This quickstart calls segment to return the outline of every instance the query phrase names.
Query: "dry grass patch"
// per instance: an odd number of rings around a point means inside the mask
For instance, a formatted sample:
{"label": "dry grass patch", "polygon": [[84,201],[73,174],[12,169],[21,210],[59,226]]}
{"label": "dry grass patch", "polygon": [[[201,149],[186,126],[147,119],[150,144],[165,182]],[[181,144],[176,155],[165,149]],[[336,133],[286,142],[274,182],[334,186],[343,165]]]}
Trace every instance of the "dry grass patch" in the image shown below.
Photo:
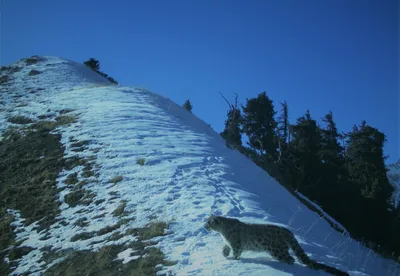
{"label": "dry grass patch", "polygon": [[84,167],[81,174],[83,178],[88,178],[95,175],[94,171],[92,170],[93,168],[92,164],[88,163],[87,162],[84,166]]}
{"label": "dry grass patch", "polygon": [[33,76],[41,74],[42,72],[34,69],[32,70],[28,73],[29,76]]}
{"label": "dry grass patch", "polygon": [[155,237],[160,236],[165,236],[166,234],[164,230],[168,228],[168,224],[165,222],[160,221],[158,222],[151,222],[144,227],[140,228],[133,228],[128,230],[127,233],[139,237],[139,240],[148,240]]}
{"label": "dry grass patch", "polygon": [[71,144],[72,147],[76,147],[78,148],[83,147],[89,144],[89,141],[85,140],[81,141],[75,142]]}
{"label": "dry grass patch", "polygon": [[71,109],[65,108],[67,109],[63,109],[58,112],[61,114],[61,115],[72,112],[73,111],[75,110]]}
{"label": "dry grass patch", "polygon": [[122,216],[124,214],[126,205],[126,200],[122,200],[120,203],[120,205],[113,211],[113,215],[116,216]]}
{"label": "dry grass patch", "polygon": [[79,166],[83,166],[86,162],[84,158],[81,158],[77,156],[73,156],[65,160],[65,167],[67,170],[71,170],[76,167]]}
{"label": "dry grass patch", "polygon": [[70,184],[74,184],[78,183],[77,173],[73,173],[73,174],[68,175],[65,181],[63,182],[68,185]]}
{"label": "dry grass patch", "polygon": [[74,225],[81,227],[85,227],[89,225],[91,223],[89,222],[88,222],[86,217],[82,217],[84,218],[77,219],[74,223]]}
{"label": "dry grass patch", "polygon": [[30,118],[23,116],[19,116],[19,115],[17,116],[13,116],[9,118],[8,117],[8,122],[15,124],[26,124],[33,123],[33,120]]}
{"label": "dry grass patch", "polygon": [[78,234],[77,234],[73,236],[70,240],[72,242],[74,242],[80,240],[85,240],[93,238],[96,234],[96,232],[83,232]]}
{"label": "dry grass patch", "polygon": [[42,121],[34,123],[28,129],[33,130],[41,132],[48,132],[53,130],[59,126],[62,126],[70,124],[76,122],[77,118],[76,116],[70,116],[65,115],[61,116],[58,116],[55,121]]}
{"label": "dry grass patch", "polygon": [[3,132],[3,139],[0,143],[0,170],[1,174],[0,197],[0,275],[8,275],[10,270],[9,264],[5,263],[4,259],[10,252],[15,258],[29,251],[25,248],[17,249],[10,251],[14,242],[14,236],[10,223],[15,219],[5,210],[9,209],[18,210],[25,219],[24,224],[25,226],[38,221],[38,231],[45,229],[55,222],[55,219],[59,212],[59,204],[57,194],[57,177],[63,168],[63,161],[64,149],[61,141],[61,135],[55,134],[50,134],[49,131],[44,130],[40,132],[37,129],[12,127]]}
{"label": "dry grass patch", "polygon": [[95,196],[95,194],[88,190],[83,189],[78,187],[69,193],[70,194],[65,195],[64,200],[70,207],[74,207],[78,205],[88,205],[92,203],[92,201]]}
{"label": "dry grass patch", "polygon": [[41,60],[40,59],[31,57],[32,58],[27,58],[26,61],[26,65],[29,66],[37,63]]}
{"label": "dry grass patch", "polygon": [[142,166],[145,165],[146,161],[144,158],[139,158],[136,163]]}
{"label": "dry grass patch", "polygon": [[[157,248],[153,247],[149,247],[150,243],[142,241],[145,237],[139,237],[139,241],[128,243],[124,245],[117,245],[105,246],[94,252],[87,250],[69,253],[67,258],[53,266],[45,272],[45,275],[63,275],[67,276],[72,275],[108,275],[112,276],[117,275],[157,275],[157,271],[161,269],[158,265],[168,266],[176,264],[176,262],[166,261],[163,253]],[[118,259],[118,254],[130,248],[138,258],[127,263],[123,264],[121,259]],[[152,235],[160,233],[164,233],[164,227],[168,225],[166,224],[160,224],[156,227],[149,226],[152,230],[154,227],[158,231],[151,231]],[[116,232],[110,236],[109,240],[117,240],[122,237],[121,232]],[[95,234],[85,233],[76,238],[85,239]],[[146,233],[149,230],[138,230],[138,234]],[[50,253],[47,255],[55,254],[60,257],[57,253]]]}
{"label": "dry grass patch", "polygon": [[76,116],[66,115],[61,115],[57,117],[56,120],[58,126],[72,124],[70,123],[75,123],[77,121],[77,117]]}
{"label": "dry grass patch", "polygon": [[5,75],[4,75],[0,77],[0,84],[3,84],[8,82],[9,80],[9,76]]}

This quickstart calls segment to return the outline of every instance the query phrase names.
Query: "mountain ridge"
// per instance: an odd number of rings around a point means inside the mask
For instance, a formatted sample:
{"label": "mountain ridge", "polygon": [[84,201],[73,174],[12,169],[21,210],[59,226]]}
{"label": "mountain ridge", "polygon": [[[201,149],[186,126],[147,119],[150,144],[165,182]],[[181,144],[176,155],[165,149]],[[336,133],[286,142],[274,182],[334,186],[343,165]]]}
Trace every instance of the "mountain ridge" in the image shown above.
{"label": "mountain ridge", "polygon": [[[28,247],[34,249],[12,262],[13,275],[29,271],[33,276],[58,266],[63,260],[56,254],[68,256],[73,252],[100,252],[102,248],[115,246],[119,261],[133,264],[147,255],[123,246],[137,239],[151,221],[168,223],[167,230],[149,239],[156,244],[147,246],[160,249],[169,265],[160,259],[157,274],[199,275],[208,274],[224,275],[269,273],[279,275],[314,275],[318,273],[298,264],[291,266],[271,260],[266,254],[247,253],[241,262],[225,259],[220,252],[223,242],[218,235],[204,231],[203,224],[209,215],[214,214],[238,217],[247,222],[272,223],[286,226],[293,231],[306,251],[316,260],[335,266],[352,274],[383,275],[395,266],[393,262],[380,257],[347,236],[338,233],[316,214],[311,212],[264,171],[238,152],[227,148],[223,139],[204,122],[169,99],[146,90],[114,85],[82,64],[54,57],[37,57],[33,64],[28,65],[28,59],[21,60],[9,67],[20,67],[20,71],[12,73],[10,68],[0,71],[10,77],[1,86],[1,126],[0,131],[3,135],[8,127],[29,127],[36,122],[59,122],[61,116],[70,116],[71,122],[53,127],[50,132],[61,136],[60,140],[64,147],[64,159],[69,160],[75,158],[83,162],[69,170],[64,168],[56,180],[60,209],[55,221],[48,230],[37,231],[37,224],[24,225],[23,218],[18,210],[12,210],[15,241],[20,243],[16,248]],[[16,116],[24,117],[32,121],[24,124],[11,123],[9,119]],[[40,74],[30,75],[31,70],[37,70]]]}

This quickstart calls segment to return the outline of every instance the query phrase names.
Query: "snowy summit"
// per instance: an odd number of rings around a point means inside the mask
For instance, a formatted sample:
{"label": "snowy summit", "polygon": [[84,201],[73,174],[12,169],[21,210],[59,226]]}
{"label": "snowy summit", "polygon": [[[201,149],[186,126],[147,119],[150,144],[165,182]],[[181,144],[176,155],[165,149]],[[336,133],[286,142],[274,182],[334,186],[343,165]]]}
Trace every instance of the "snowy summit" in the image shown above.
{"label": "snowy summit", "polygon": [[10,275],[152,275],[327,275],[326,272],[310,269],[297,260],[293,265],[282,263],[263,252],[244,252],[239,260],[222,256],[224,241],[219,233],[205,230],[204,224],[212,214],[238,219],[246,223],[273,224],[283,226],[291,231],[310,258],[353,275],[398,275],[400,271],[395,262],[381,257],[348,236],[333,229],[325,218],[310,210],[263,170],[237,151],[227,148],[223,139],[204,122],[169,99],[142,89],[114,85],[83,64],[55,57],[34,57],[0,68],[0,132],[2,136],[0,157],[9,161],[0,165],[7,178],[0,180],[2,187],[0,211],[7,217],[0,228],[8,229],[0,249],[0,270]]}

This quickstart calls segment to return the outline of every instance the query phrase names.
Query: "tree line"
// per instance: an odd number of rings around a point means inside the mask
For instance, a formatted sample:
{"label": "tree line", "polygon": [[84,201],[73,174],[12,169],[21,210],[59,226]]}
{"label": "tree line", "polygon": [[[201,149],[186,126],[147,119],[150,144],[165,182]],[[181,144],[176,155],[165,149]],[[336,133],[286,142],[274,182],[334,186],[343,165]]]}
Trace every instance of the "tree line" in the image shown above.
{"label": "tree line", "polygon": [[[259,166],[264,169],[281,184],[293,193],[300,192],[318,205],[332,217],[343,225],[349,232],[352,237],[362,242],[382,255],[397,258],[400,254],[400,207],[395,206],[392,197],[394,189],[388,180],[383,147],[386,140],[385,134],[363,121],[358,125],[354,125],[353,129],[345,134],[337,129],[332,112],[328,112],[319,122],[312,117],[309,110],[294,123],[289,122],[289,108],[286,102],[281,103],[279,114],[275,110],[273,102],[266,93],[262,92],[256,98],[246,99],[246,105],[238,106],[236,96],[233,104],[224,98],[229,106],[224,129],[221,135],[226,141],[228,147],[236,149],[250,158]],[[242,143],[242,134],[247,136],[248,142]]]}
{"label": "tree line", "polygon": [[118,82],[113,78],[107,74],[101,71],[100,70],[100,63],[97,59],[93,58],[90,58],[90,59],[82,63],[93,70],[110,81],[112,83],[118,85]]}

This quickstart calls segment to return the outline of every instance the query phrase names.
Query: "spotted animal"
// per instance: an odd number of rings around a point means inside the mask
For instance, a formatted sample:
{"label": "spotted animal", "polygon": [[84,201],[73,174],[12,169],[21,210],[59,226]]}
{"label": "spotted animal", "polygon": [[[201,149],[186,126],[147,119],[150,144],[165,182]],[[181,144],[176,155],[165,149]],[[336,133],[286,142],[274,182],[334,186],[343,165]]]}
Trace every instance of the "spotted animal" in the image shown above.
{"label": "spotted animal", "polygon": [[301,262],[310,268],[316,270],[322,270],[331,274],[341,276],[349,274],[333,267],[317,262],[309,258],[300,246],[293,233],[289,230],[280,226],[269,224],[252,224],[244,223],[236,219],[213,215],[207,219],[205,227],[208,231],[213,230],[218,232],[222,235],[226,242],[222,250],[223,256],[228,257],[231,251],[235,260],[239,259],[243,251],[265,251],[269,252],[271,256],[281,262],[289,264],[294,264],[295,260],[289,253],[289,249],[292,249],[294,253]]}

